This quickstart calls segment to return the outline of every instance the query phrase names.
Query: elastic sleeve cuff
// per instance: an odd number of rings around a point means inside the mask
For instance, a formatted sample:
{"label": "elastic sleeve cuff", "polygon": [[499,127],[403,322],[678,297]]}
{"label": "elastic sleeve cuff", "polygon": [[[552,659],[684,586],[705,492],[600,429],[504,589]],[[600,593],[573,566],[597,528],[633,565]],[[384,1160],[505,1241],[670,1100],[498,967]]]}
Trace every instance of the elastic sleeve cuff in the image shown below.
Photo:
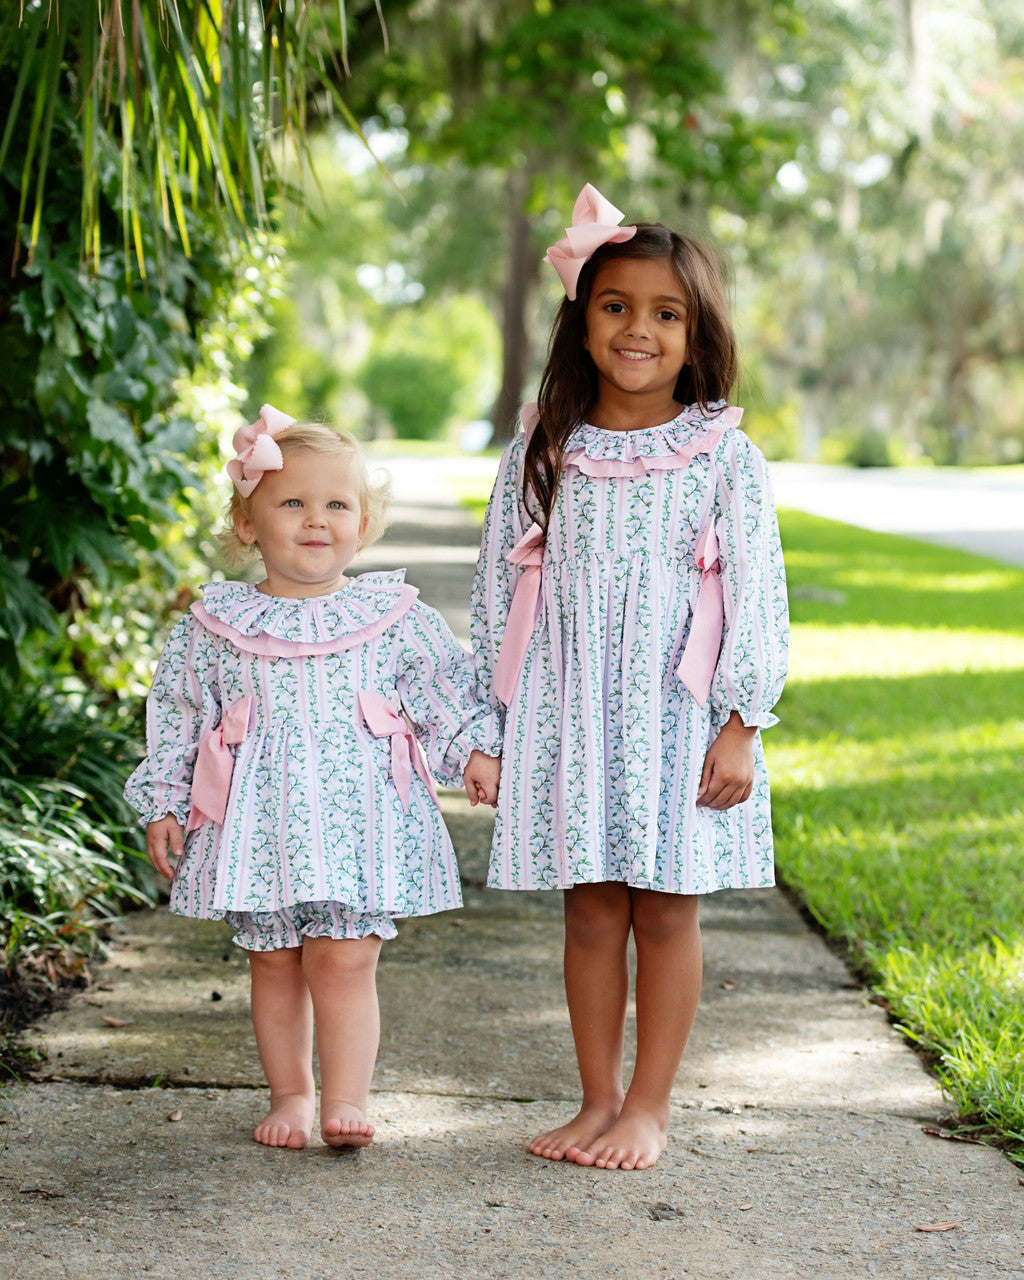
{"label": "elastic sleeve cuff", "polygon": [[745,727],[762,730],[770,728],[779,723],[779,718],[770,711],[753,712],[744,710],[738,707],[728,707],[724,708],[716,708],[713,714],[713,721],[716,728],[720,729],[728,720],[734,710],[739,714]]}
{"label": "elastic sleeve cuff", "polygon": [[492,757],[500,757],[502,750],[502,734],[497,715],[490,711],[461,731],[451,743],[445,756],[444,766],[434,774],[441,785],[458,787],[462,786],[462,775],[473,751],[478,750]]}
{"label": "elastic sleeve cuff", "polygon": [[191,811],[191,801],[186,801],[176,805],[163,806],[157,811],[146,812],[140,816],[138,825],[143,828],[147,827],[150,823],[160,820],[167,816],[173,816],[184,829]]}

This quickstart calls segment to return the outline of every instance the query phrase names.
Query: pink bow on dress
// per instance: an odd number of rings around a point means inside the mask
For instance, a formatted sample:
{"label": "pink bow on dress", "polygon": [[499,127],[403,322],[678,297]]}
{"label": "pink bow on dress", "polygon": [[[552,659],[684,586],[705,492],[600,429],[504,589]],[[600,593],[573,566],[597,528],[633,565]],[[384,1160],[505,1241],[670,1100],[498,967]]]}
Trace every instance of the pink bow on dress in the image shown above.
{"label": "pink bow on dress", "polygon": [[413,768],[426,785],[435,803],[439,804],[434,786],[408,719],[394,708],[382,694],[364,689],[358,693],[358,705],[368,727],[375,737],[390,737],[391,774],[404,811],[408,812]]}
{"label": "pink bow on dress", "polygon": [[544,545],[543,529],[535,522],[506,555],[508,562],[524,566],[515,586],[493,675],[493,688],[496,697],[507,707],[512,699],[528,644],[536,623],[539,602]]}
{"label": "pink bow on dress", "polygon": [[243,498],[248,498],[266,471],[281,470],[283,466],[283,458],[279,447],[273,437],[295,423],[296,419],[285,414],[267,403],[261,406],[261,417],[254,423],[240,428],[235,432],[232,443],[237,455],[228,462],[225,469]]}
{"label": "pink bow on dress", "polygon": [[223,708],[220,722],[204,734],[200,741],[193,776],[191,792],[192,806],[186,825],[186,831],[192,831],[210,819],[219,824],[224,821],[235,758],[229,748],[243,741],[248,731],[253,697],[248,695]]}
{"label": "pink bow on dress", "polygon": [[555,268],[563,284],[568,299],[573,302],[576,298],[578,277],[583,266],[598,248],[607,243],[621,243],[633,238],[637,229],[635,225],[619,227],[624,215],[590,184],[586,183],[574,204],[571,227],[566,228],[566,236],[548,249],[544,260]]}
{"label": "pink bow on dress", "polygon": [[724,597],[714,520],[711,518],[697,545],[696,551],[697,563],[702,575],[689,633],[677,670],[677,675],[702,707],[707,700],[718,661],[724,627]]}

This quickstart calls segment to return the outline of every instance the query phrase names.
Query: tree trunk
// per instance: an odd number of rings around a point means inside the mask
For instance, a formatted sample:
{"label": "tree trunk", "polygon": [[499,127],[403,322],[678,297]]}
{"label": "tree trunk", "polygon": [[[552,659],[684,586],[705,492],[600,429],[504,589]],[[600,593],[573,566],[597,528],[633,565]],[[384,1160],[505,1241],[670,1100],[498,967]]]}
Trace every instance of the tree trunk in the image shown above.
{"label": "tree trunk", "polygon": [[526,320],[527,304],[538,273],[538,256],[533,246],[530,223],[524,207],[531,176],[529,168],[513,171],[509,176],[508,190],[509,234],[508,269],[503,308],[503,366],[501,387],[493,410],[494,442],[506,442],[515,434],[518,424],[518,411],[522,402],[524,386],[529,368],[531,352]]}

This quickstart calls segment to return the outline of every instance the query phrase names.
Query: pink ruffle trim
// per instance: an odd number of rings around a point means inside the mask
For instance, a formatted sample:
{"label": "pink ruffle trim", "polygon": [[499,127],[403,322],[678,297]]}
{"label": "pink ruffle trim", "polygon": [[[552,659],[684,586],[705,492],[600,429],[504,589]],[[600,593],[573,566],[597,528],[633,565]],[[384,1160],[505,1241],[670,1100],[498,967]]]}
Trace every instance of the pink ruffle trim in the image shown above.
{"label": "pink ruffle trim", "polygon": [[347,650],[380,635],[398,619],[408,612],[418,596],[418,590],[410,585],[404,585],[400,590],[397,604],[378,618],[354,630],[325,641],[315,642],[289,641],[264,632],[256,636],[249,636],[210,613],[201,602],[195,602],[190,610],[197,620],[212,633],[228,640],[242,651],[268,657],[306,657]]}
{"label": "pink ruffle trim", "polygon": [[[582,473],[594,478],[630,478],[652,471],[662,471],[686,468],[697,454],[710,452],[716,447],[726,430],[739,425],[743,412],[740,407],[730,406],[701,434],[678,446],[671,441],[666,441],[672,451],[661,455],[641,455],[631,458],[595,457],[584,447],[567,454],[565,460],[566,467],[573,466]],[[615,433],[615,438],[633,436],[631,432]]]}

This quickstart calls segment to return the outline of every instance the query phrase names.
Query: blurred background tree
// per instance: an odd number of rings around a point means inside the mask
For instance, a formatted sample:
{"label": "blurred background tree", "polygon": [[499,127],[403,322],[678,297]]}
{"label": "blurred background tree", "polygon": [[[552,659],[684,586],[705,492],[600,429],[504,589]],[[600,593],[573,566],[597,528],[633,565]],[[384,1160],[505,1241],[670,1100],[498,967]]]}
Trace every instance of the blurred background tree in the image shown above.
{"label": "blurred background tree", "polygon": [[[422,0],[389,8],[390,49],[364,34],[347,98],[402,194],[378,180],[350,145],[324,146],[327,162],[341,167],[360,211],[374,211],[366,234],[358,230],[361,214],[325,215],[321,227],[290,242],[288,259],[305,258],[287,284],[288,306],[303,308],[301,275],[344,282],[346,326],[365,324],[363,354],[399,311],[421,318],[454,294],[482,301],[500,334],[500,360],[472,416],[490,417],[505,436],[536,379],[558,284],[540,265],[543,249],[560,236],[578,186],[592,178],[631,217],[653,217],[715,237],[733,264],[736,305],[747,375],[741,391],[754,435],[770,455],[855,462],[1012,462],[1024,459],[1021,417],[1022,177],[1015,157],[1024,139],[1024,16],[1012,0],[804,0],[574,5],[561,0],[518,0],[498,8],[468,0]],[[355,364],[330,384],[351,425],[381,419],[358,395],[358,362],[348,344],[333,358]],[[352,223],[348,255],[330,250],[340,222]]]}
{"label": "blurred background tree", "polygon": [[[493,7],[473,0],[422,0],[389,12],[390,47],[361,48],[348,100],[390,168],[397,191],[373,185],[383,205],[370,237],[351,244],[357,260],[319,258],[322,271],[350,274],[365,262],[389,271],[382,282],[370,275],[367,288],[387,305],[423,312],[455,293],[469,293],[484,302],[500,333],[501,355],[491,399],[479,403],[472,417],[491,417],[501,438],[511,433],[538,356],[538,305],[549,305],[552,294],[539,266],[545,245],[560,237],[577,190],[590,178],[628,190],[630,217],[663,217],[703,228],[713,202],[744,209],[756,208],[795,136],[792,123],[783,117],[751,119],[729,101],[724,69],[715,53],[718,27],[728,27],[734,43],[756,60],[762,39],[796,24],[795,0],[701,6],[612,0],[589,4],[524,0]],[[302,235],[300,255],[306,257],[312,243]]]}

